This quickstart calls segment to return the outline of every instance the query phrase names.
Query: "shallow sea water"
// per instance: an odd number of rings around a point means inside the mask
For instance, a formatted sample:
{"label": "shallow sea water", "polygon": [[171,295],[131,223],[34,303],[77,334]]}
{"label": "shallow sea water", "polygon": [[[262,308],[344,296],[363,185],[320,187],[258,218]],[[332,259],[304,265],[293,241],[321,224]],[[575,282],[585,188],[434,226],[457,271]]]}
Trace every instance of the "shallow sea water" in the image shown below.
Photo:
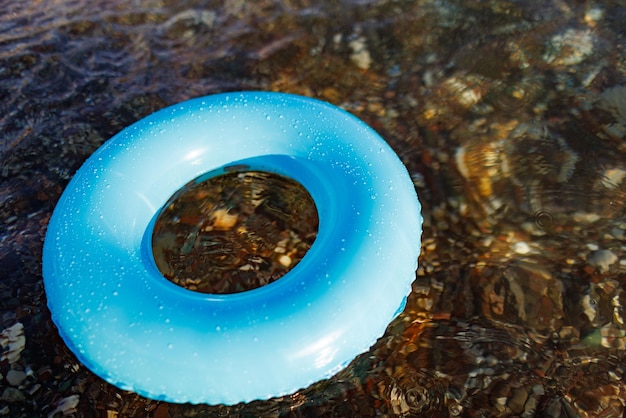
{"label": "shallow sea water", "polygon": [[152,237],[152,250],[157,267],[167,279],[178,285],[197,292],[213,294],[232,294],[262,287],[279,279],[295,267],[310,248],[317,236],[319,220],[314,200],[304,187],[292,179],[267,172],[235,170],[221,175],[205,174],[190,182],[175,193],[165,204],[156,220]]}
{"label": "shallow sea water", "polygon": [[[626,9],[623,1],[463,1],[459,0],[383,1],[172,1],[0,0],[0,325],[2,348],[0,367],[0,416],[160,417],[219,416],[358,416],[494,417],[498,416],[613,417],[625,415],[625,386],[626,222]],[[46,226],[56,201],[74,172],[96,148],[122,128],[156,110],[185,99],[218,92],[251,89],[291,92],[321,98],[344,108],[370,124],[395,149],[410,172],[421,201],[425,220],[420,266],[405,310],[388,328],[384,336],[336,376],[286,397],[231,406],[178,405],[148,400],[108,385],[79,364],[62,342],[49,317],[41,276],[41,252]]]}

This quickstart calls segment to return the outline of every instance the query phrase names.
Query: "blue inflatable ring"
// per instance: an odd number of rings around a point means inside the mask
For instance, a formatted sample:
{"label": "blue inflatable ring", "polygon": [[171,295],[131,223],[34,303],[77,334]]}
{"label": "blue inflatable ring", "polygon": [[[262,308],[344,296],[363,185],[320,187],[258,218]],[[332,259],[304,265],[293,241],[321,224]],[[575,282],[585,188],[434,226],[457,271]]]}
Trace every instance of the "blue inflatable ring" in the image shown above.
{"label": "blue inflatable ring", "polygon": [[[389,146],[367,125],[339,108],[317,100],[288,94],[257,92],[237,92],[199,98],[163,109],[121,131],[93,154],[78,171],[59,200],[50,221],[43,251],[43,274],[49,309],[64,341],[84,365],[111,384],[150,398],[176,402],[233,404],[288,394],[336,373],[373,344],[393,318],[402,311],[414,277],[420,247],[421,225],[420,206],[407,170]],[[155,265],[151,245],[154,221],[167,200],[188,182],[208,172],[227,172],[233,166],[276,173],[296,180],[308,190],[317,205],[319,220],[318,237],[302,260],[281,279],[260,288],[236,294],[204,294],[182,288],[165,279]]]}

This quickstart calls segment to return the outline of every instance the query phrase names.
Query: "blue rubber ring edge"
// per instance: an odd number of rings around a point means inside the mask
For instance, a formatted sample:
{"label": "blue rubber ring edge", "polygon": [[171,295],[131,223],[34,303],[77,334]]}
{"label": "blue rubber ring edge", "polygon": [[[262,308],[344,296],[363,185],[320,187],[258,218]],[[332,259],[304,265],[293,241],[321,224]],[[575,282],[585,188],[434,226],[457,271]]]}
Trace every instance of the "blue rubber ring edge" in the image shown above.
{"label": "blue rubber ring edge", "polygon": [[[44,244],[43,275],[49,309],[65,343],[85,366],[110,383],[150,398],[182,403],[234,404],[288,394],[335,374],[382,336],[389,322],[402,311],[414,279],[420,247],[421,227],[420,205],[407,170],[387,143],[362,121],[335,106],[310,98],[283,93],[237,92],[197,98],[163,109],[126,128],[104,144],[82,166],[65,189],[51,217]],[[243,165],[284,175],[301,183],[314,198],[320,219],[318,237],[302,261],[280,280],[255,290],[231,295],[208,295],[186,290],[164,279],[154,264],[149,239],[154,219],[170,196],[198,176],[233,165]]]}

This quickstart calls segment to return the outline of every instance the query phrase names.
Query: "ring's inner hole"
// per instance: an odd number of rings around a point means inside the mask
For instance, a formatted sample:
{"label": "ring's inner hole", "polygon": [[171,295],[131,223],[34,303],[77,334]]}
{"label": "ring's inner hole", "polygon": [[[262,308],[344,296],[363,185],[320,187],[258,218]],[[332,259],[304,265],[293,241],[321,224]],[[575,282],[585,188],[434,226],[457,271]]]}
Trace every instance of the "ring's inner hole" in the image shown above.
{"label": "ring's inner hole", "polygon": [[157,217],[152,238],[152,249],[157,266],[163,275],[175,284],[198,292],[216,294],[230,294],[255,289],[279,279],[299,262],[314,242],[318,228],[318,214],[313,199],[303,186],[291,179],[271,173],[258,171],[226,173],[203,181],[192,181],[171,197]]}

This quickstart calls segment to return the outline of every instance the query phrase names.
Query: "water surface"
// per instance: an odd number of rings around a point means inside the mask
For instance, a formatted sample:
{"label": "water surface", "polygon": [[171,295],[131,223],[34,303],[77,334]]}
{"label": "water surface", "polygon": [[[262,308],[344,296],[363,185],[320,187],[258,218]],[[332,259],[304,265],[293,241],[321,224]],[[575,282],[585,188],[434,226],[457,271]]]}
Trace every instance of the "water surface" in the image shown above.
{"label": "water surface", "polygon": [[[626,9],[620,1],[431,1],[170,1],[2,0],[0,11],[0,316],[4,342],[14,329],[14,351],[2,342],[0,413],[10,416],[29,416],[75,409],[78,416],[373,416],[623,416],[625,408],[624,359],[626,336],[624,318],[626,263],[625,246],[626,138]],[[336,376],[286,397],[232,406],[176,405],[144,399],[106,384],[79,364],[60,339],[47,311],[41,276],[41,248],[49,216],[65,185],[87,157],[116,132],[153,111],[185,99],[218,92],[251,89],[291,92],[327,100],[361,117],[387,140],[408,167],[421,201],[425,220],[420,265],[405,311],[391,324],[383,338]]]}

